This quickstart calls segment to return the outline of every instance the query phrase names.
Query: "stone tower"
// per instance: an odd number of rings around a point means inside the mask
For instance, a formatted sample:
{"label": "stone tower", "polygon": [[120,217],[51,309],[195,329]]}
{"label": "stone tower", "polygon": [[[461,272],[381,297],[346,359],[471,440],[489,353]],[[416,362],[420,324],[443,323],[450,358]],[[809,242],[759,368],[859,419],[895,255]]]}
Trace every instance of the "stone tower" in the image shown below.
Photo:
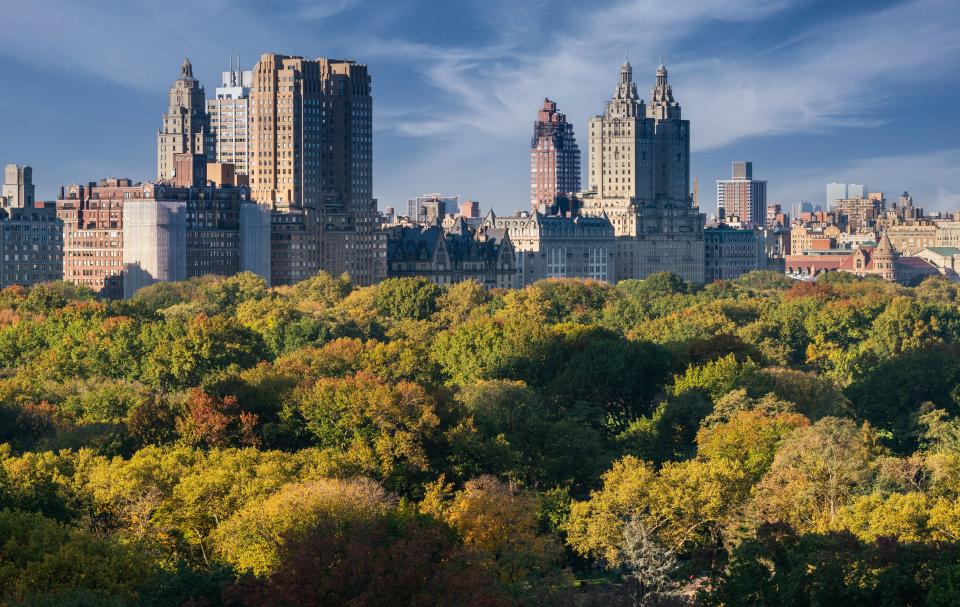
{"label": "stone tower", "polygon": [[604,114],[591,118],[589,128],[589,189],[583,196],[583,213],[594,215],[605,214],[614,226],[618,241],[617,280],[645,277],[655,272],[672,272],[687,280],[701,283],[704,278],[704,217],[693,204],[689,189],[690,173],[689,169],[690,129],[689,121],[683,120],[679,103],[674,99],[666,68],[662,64],[657,68],[649,102],[645,102],[638,94],[631,65],[628,60],[622,64],[613,97],[606,103]]}
{"label": "stone tower", "polygon": [[891,281],[895,280],[895,262],[897,254],[888,236],[884,232],[877,246],[871,253],[872,269],[874,274],[880,275],[884,280]]}
{"label": "stone tower", "polygon": [[169,180],[173,178],[175,170],[174,155],[179,153],[202,154],[212,161],[215,157],[214,142],[205,105],[205,92],[198,80],[194,78],[190,60],[186,58],[181,66],[181,74],[169,90],[168,99],[168,108],[163,117],[162,125],[157,134],[157,180]]}

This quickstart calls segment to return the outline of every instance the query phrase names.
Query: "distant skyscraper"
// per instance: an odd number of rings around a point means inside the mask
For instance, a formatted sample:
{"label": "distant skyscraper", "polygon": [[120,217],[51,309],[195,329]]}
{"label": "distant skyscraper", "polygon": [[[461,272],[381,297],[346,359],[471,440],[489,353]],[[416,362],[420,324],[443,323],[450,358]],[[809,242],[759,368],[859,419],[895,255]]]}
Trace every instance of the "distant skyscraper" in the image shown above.
{"label": "distant skyscraper", "polygon": [[763,180],[754,180],[752,172],[752,162],[736,161],[732,167],[732,180],[717,180],[717,208],[719,217],[738,217],[742,223],[760,227],[765,226],[767,210],[767,182]]}
{"label": "distant skyscraper", "polygon": [[843,183],[828,183],[826,186],[826,205],[828,209],[835,201],[848,198],[847,192],[848,194],[847,184]]}
{"label": "distant skyscraper", "polygon": [[205,104],[205,92],[198,80],[193,77],[192,65],[186,58],[181,67],[181,75],[169,90],[168,108],[163,117],[163,123],[157,135],[157,180],[171,180],[174,175],[174,155],[179,153],[202,154],[212,160],[214,156],[214,143]]}
{"label": "distant skyscraper", "polygon": [[441,221],[448,212],[453,212],[459,208],[459,197],[455,195],[451,196],[445,195],[438,193],[428,193],[413,198],[409,198],[407,202],[407,207],[408,219],[415,223],[425,224],[430,222],[435,218]]}
{"label": "distant skyscraper", "polygon": [[21,166],[14,164],[8,164],[5,168],[0,201],[3,207],[12,208],[28,208],[35,206],[35,189],[32,179],[32,168],[28,166]]}
{"label": "distant skyscraper", "polygon": [[235,174],[248,175],[248,166],[250,145],[249,128],[249,94],[252,83],[252,71],[241,71],[238,63],[237,70],[231,65],[230,71],[222,72],[222,86],[216,88],[216,98],[207,100],[207,110],[210,117],[210,123],[215,141],[215,157],[209,160],[234,165]]}
{"label": "distant skyscraper", "polygon": [[794,220],[798,220],[803,213],[812,213],[814,210],[814,205],[805,199],[797,202],[793,203],[791,211],[791,218]]}
{"label": "distant skyscraper", "polygon": [[531,210],[548,209],[553,206],[557,195],[580,191],[580,152],[575,139],[572,124],[568,123],[565,115],[556,111],[556,103],[546,98],[534,126],[534,132],[531,144]]}
{"label": "distant skyscraper", "polygon": [[459,212],[460,216],[466,218],[480,218],[480,209],[479,202],[474,200],[466,200],[459,205]]}
{"label": "distant skyscraper", "polygon": [[866,187],[862,184],[847,184],[847,198],[853,199],[866,198]]}

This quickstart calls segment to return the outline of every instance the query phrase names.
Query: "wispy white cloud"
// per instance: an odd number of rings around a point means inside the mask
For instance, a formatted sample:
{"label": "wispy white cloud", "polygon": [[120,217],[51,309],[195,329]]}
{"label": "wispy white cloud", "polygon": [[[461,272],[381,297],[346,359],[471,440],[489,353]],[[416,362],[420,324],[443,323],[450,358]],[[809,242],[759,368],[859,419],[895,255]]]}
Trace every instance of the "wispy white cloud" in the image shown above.
{"label": "wispy white cloud", "polygon": [[306,19],[322,19],[342,12],[359,5],[362,0],[301,0],[296,11],[297,16]]}
{"label": "wispy white cloud", "polygon": [[[688,117],[695,121],[693,148],[703,150],[725,145],[744,137],[801,132],[827,128],[877,126],[889,91],[880,87],[939,77],[960,63],[960,11],[947,10],[945,0],[919,0],[798,34],[790,43],[766,53],[674,62],[670,65],[676,93]],[[436,119],[449,124],[431,126],[430,134],[458,134],[465,119],[486,136],[508,138],[529,122],[539,98],[552,95],[576,122],[600,111],[615,82],[618,57],[627,49],[635,59],[635,71],[642,84],[658,52],[679,47],[693,31],[709,23],[715,33],[734,21],[760,21],[791,5],[787,2],[729,2],[702,0],[666,4],[649,0],[636,0],[593,11],[585,21],[567,31],[557,32],[531,50],[522,40],[504,39],[483,48],[455,49],[399,42],[369,48],[372,53],[399,53],[421,59],[424,78],[444,95],[437,102],[447,110],[436,114]],[[416,125],[397,123],[400,132],[417,133]]]}
{"label": "wispy white cloud", "polygon": [[628,49],[641,90],[652,81],[656,55],[666,52],[675,93],[692,125],[694,152],[729,146],[746,138],[882,126],[889,100],[902,93],[903,88],[951,78],[960,62],[960,12],[947,0],[914,0],[870,13],[862,12],[826,25],[821,22],[762,52],[744,53],[742,45],[726,54],[699,60],[684,50],[696,36],[716,36],[739,24],[765,21],[799,2],[724,1],[658,2],[651,0],[634,0],[596,8],[564,28],[541,33],[528,24],[525,38],[507,35],[484,47],[454,48],[392,41],[389,45],[369,47],[372,53],[416,58],[425,79],[436,91],[434,107],[425,113],[394,118],[393,127],[400,136],[460,140],[469,132],[471,145],[431,146],[409,174],[444,182],[447,174],[427,167],[486,166],[489,173],[484,184],[511,181],[513,188],[483,186],[483,193],[511,191],[509,206],[521,206],[526,180],[525,139],[541,98],[551,96],[573,121],[584,146],[586,116],[600,113],[616,82],[619,59]]}

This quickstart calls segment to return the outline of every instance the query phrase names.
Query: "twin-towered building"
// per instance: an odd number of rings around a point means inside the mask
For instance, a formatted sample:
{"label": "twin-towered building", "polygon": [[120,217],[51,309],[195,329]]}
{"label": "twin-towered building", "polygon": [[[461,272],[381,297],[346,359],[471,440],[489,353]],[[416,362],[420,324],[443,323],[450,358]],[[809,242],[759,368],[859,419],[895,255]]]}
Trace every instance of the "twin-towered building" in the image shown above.
{"label": "twin-towered building", "polygon": [[690,127],[673,95],[665,66],[659,66],[648,103],[639,96],[630,63],[624,62],[614,94],[602,114],[589,120],[588,189],[580,189],[580,154],[572,126],[550,98],[545,100],[535,123],[530,152],[531,212],[508,217],[487,216],[483,225],[506,230],[517,253],[520,285],[551,277],[579,277],[611,282],[644,277],[657,272],[672,272],[689,281],[704,282],[704,218],[694,206],[689,189]]}
{"label": "twin-towered building", "polygon": [[[613,228],[615,243],[610,249],[606,266],[613,272],[610,281],[645,277],[656,272],[672,272],[689,281],[704,282],[704,217],[694,205],[690,193],[690,123],[682,118],[680,105],[674,99],[666,68],[662,65],[658,67],[648,103],[639,95],[630,63],[624,62],[613,96],[606,104],[604,113],[589,119],[588,190],[577,193],[579,213],[609,221]],[[537,125],[532,153],[531,176],[540,174],[537,151],[541,120]],[[565,141],[574,141],[571,127]],[[541,186],[533,190],[549,192],[550,188]],[[558,179],[554,190],[562,190]]]}

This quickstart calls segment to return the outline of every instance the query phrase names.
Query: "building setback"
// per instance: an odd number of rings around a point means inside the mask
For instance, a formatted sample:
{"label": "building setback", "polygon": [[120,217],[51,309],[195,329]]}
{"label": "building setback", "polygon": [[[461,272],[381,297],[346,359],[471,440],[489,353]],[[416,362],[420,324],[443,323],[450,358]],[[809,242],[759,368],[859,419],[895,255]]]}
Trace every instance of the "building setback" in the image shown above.
{"label": "building setback", "polygon": [[548,212],[554,205],[558,195],[578,192],[581,186],[580,169],[580,151],[575,138],[572,125],[567,120],[565,114],[557,112],[556,103],[546,98],[534,124],[534,132],[531,143],[531,211]]}
{"label": "building setback", "polygon": [[607,103],[604,115],[591,118],[589,138],[589,191],[582,195],[582,214],[598,216],[603,213],[613,225],[617,239],[616,280],[643,278],[657,272],[672,272],[689,281],[704,282],[704,216],[693,206],[689,191],[689,121],[681,119],[681,107],[674,99],[664,65],[658,68],[649,106],[639,97],[632,76],[632,68],[628,62],[621,67],[620,79],[612,99]]}

